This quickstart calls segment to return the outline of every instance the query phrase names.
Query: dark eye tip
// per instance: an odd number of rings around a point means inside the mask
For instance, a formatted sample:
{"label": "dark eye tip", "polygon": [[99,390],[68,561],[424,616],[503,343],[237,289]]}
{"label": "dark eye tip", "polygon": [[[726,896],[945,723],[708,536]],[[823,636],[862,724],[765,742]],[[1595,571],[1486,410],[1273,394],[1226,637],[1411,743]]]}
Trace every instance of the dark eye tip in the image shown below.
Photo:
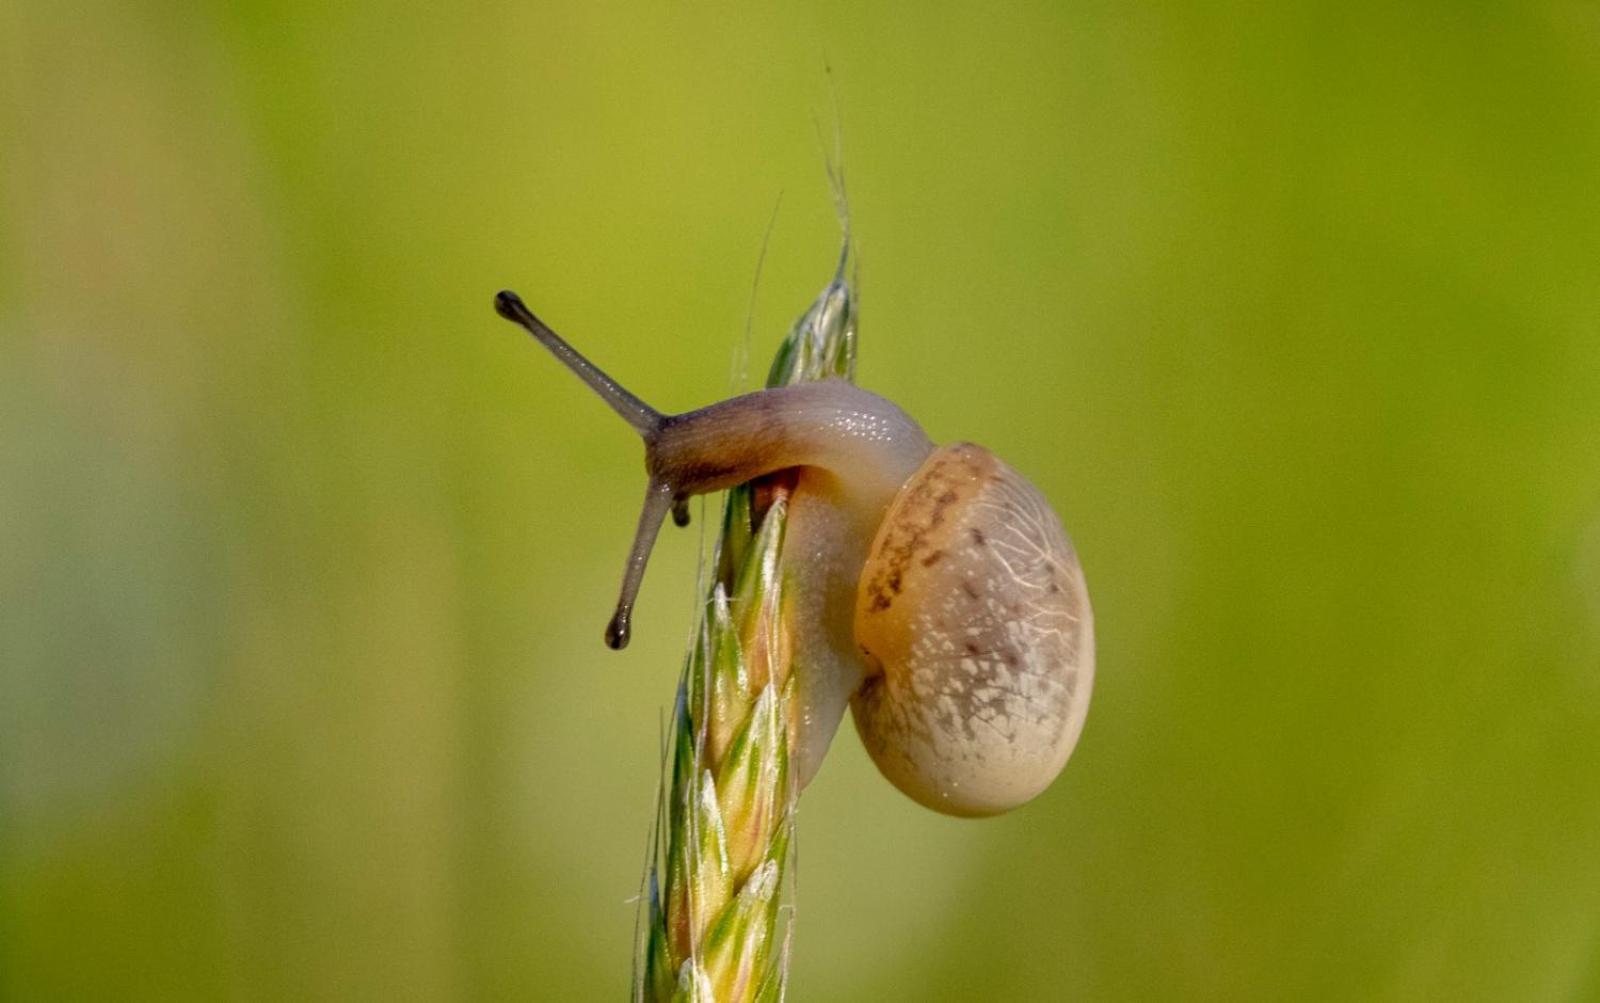
{"label": "dark eye tip", "polygon": [[494,302],[496,312],[505,319],[515,321],[519,319],[520,314],[526,311],[525,305],[517,294],[508,290],[502,290],[496,294]]}
{"label": "dark eye tip", "polygon": [[621,650],[627,646],[631,638],[631,625],[626,614],[619,612],[608,624],[605,634],[605,644],[613,650]]}

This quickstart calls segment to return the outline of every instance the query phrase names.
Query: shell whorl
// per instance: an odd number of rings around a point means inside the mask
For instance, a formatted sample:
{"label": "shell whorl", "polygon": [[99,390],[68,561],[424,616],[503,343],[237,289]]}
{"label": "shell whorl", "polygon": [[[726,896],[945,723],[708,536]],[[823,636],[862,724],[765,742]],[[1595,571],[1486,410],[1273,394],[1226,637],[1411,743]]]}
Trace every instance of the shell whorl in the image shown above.
{"label": "shell whorl", "polygon": [[863,743],[884,775],[916,801],[947,814],[974,816],[1000,813],[1035,797],[1060,773],[1081,731],[1092,688],[1094,665],[1093,622],[1085,582],[1074,548],[1049,504],[1021,475],[980,446],[960,442],[935,451],[900,492],[879,529],[862,573],[855,615],[855,637],[873,671],[851,705]]}

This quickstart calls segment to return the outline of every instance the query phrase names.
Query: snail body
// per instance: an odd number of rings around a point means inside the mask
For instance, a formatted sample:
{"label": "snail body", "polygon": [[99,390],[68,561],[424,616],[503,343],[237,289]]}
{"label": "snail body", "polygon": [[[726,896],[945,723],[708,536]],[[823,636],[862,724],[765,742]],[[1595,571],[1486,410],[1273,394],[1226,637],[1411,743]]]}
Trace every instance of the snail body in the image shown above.
{"label": "snail body", "polygon": [[496,311],[525,328],[601,395],[644,438],[648,487],[616,610],[606,632],[607,645],[620,649],[629,641],[632,608],[651,547],[669,511],[681,522],[687,497],[732,487],[780,470],[797,470],[784,546],[785,573],[793,583],[798,709],[794,727],[800,784],[814,777],[848,704],[870,756],[888,779],[916,801],[947,814],[974,816],[1001,813],[1038,795],[1062,769],[1081,732],[1092,688],[1094,665],[1092,612],[1077,555],[1048,502],[1025,478],[983,448],[964,442],[936,448],[915,420],[887,399],[843,381],[829,380],[757,391],[678,415],[661,415],[624,390],[537,319],[514,293],[500,293]]}

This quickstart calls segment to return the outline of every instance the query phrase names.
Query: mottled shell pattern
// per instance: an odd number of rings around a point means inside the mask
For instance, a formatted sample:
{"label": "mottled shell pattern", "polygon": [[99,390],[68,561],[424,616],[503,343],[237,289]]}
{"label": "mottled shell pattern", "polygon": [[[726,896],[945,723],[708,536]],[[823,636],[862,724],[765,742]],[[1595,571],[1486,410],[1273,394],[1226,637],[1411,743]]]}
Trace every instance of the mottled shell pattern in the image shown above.
{"label": "mottled shell pattern", "polygon": [[858,589],[854,634],[873,672],[851,704],[862,741],[883,774],[916,802],[951,815],[984,816],[1009,810],[1041,793],[1062,768],[1082,731],[1095,673],[1093,623],[1086,585],[1074,548],[1048,502],[1020,474],[982,447],[959,442],[936,450],[898,494],[876,535]]}

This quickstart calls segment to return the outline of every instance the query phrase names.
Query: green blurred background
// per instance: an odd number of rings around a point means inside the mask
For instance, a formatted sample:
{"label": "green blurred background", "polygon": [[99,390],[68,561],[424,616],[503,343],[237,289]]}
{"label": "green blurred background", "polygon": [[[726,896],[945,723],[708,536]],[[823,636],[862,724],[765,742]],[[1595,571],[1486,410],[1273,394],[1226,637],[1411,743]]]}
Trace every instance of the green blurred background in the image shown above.
{"label": "green blurred background", "polygon": [[860,381],[917,414],[935,437],[988,443],[1053,497],[1083,554],[1097,607],[1101,673],[1087,732],[1064,776],[1038,803],[990,822],[953,821],[919,809],[879,779],[847,728],[802,806],[794,999],[1600,999],[1600,10],[1594,3],[1189,5],[81,3],[8,0],[0,13],[0,988],[5,999],[616,999],[623,996],[660,739],[694,605],[695,533],[667,535],[646,583],[634,646],[617,656],[599,643],[643,481],[630,433],[489,309],[507,285],[649,401],[681,410],[752,385],[733,378],[764,229],[783,194],[755,304],[750,375],[830,274],[838,239],[823,166],[837,99],[864,290]]}

